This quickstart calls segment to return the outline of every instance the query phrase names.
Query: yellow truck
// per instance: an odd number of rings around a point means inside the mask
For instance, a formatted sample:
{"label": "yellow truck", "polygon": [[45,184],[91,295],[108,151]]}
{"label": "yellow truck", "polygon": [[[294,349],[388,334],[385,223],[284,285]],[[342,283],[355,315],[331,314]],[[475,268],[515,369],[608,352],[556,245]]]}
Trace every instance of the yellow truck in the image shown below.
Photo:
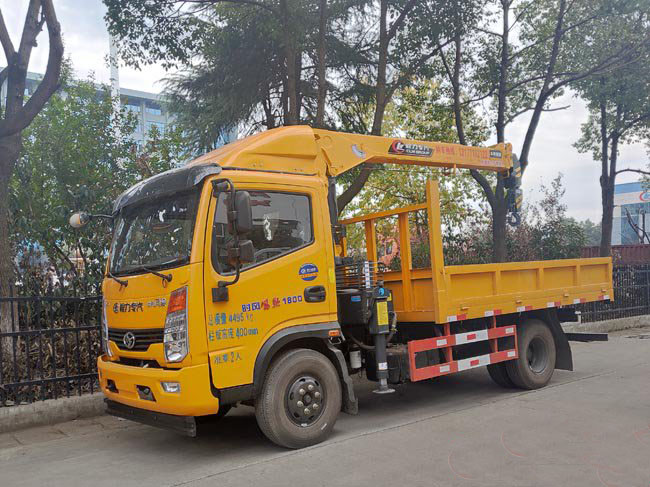
{"label": "yellow truck", "polygon": [[[437,182],[429,182],[421,204],[338,221],[334,177],[361,164],[389,163],[497,171],[516,179],[516,168],[509,143],[485,148],[349,134],[296,126],[275,129],[242,139],[202,156],[183,167],[151,177],[130,188],[116,200],[112,214],[114,233],[103,286],[102,354],[98,360],[99,379],[110,414],[196,436],[198,420],[223,417],[234,405],[254,406],[259,427],[271,441],[288,448],[298,448],[321,442],[330,434],[340,411],[357,414],[357,402],[350,374],[364,370],[379,394],[392,392],[392,385],[428,379],[486,365],[492,378],[501,386],[531,389],[547,385],[555,368],[572,370],[572,355],[558,318],[572,304],[613,298],[611,258],[601,258],[454,266],[444,266]],[[388,217],[397,218],[400,241],[401,270],[389,271],[377,264],[376,221]],[[414,268],[411,261],[409,212],[427,211],[431,268]],[[347,256],[345,226],[362,222],[365,227],[366,255],[362,260]],[[93,216],[78,212],[70,218],[74,227],[85,225]]]}

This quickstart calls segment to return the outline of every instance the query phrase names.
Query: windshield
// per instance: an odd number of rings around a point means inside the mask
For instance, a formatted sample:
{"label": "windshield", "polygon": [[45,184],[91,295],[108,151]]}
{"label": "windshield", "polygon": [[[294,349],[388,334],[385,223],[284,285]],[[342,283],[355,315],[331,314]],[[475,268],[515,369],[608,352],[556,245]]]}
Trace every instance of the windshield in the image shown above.
{"label": "windshield", "polygon": [[198,189],[124,208],[120,213],[117,219],[110,255],[110,270],[112,274],[118,275],[176,266],[188,263],[190,257],[198,197]]}

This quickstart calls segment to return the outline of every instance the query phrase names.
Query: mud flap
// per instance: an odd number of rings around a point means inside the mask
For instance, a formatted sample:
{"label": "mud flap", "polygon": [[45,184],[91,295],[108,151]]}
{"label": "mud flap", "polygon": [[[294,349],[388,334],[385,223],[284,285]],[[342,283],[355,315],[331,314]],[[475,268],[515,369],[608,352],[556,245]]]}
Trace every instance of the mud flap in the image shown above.
{"label": "mud flap", "polygon": [[556,308],[552,308],[531,313],[531,316],[537,317],[546,323],[551,331],[555,342],[556,350],[556,361],[555,368],[557,369],[573,371],[572,352],[567,338],[562,328],[558,318]]}
{"label": "mud flap", "polygon": [[342,411],[346,413],[354,415],[358,414],[358,400],[355,394],[352,381],[348,373],[346,362],[342,352],[328,341],[327,343],[328,351],[331,356],[330,358],[336,367],[342,382],[343,401],[342,402]]}

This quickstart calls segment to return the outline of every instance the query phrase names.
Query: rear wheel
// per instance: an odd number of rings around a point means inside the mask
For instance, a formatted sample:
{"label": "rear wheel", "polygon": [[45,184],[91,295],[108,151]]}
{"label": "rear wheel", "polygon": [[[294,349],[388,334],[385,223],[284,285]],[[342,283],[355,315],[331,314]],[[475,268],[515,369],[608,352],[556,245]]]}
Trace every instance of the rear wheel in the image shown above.
{"label": "rear wheel", "polygon": [[501,362],[496,364],[488,365],[487,368],[489,374],[493,381],[500,386],[506,388],[513,388],[516,386],[510,378],[507,372],[505,363]]}
{"label": "rear wheel", "polygon": [[543,387],[549,382],[554,372],[556,359],[556,350],[553,336],[549,328],[542,320],[532,319],[524,323],[522,327],[518,329],[518,343],[519,357],[515,360],[505,362],[508,376],[516,386],[525,389],[535,389]]}
{"label": "rear wheel", "polygon": [[260,394],[256,402],[256,418],[262,432],[274,443],[287,448],[301,448],[324,441],[332,430],[341,407],[342,395],[341,385],[336,369],[327,357],[315,351],[307,349],[294,349],[283,354],[273,361],[267,372]]}

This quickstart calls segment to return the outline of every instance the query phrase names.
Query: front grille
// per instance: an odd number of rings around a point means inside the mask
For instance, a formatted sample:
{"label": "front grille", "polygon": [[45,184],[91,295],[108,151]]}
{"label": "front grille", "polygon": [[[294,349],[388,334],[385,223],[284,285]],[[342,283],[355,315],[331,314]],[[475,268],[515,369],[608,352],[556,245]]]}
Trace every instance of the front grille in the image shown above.
{"label": "front grille", "polygon": [[[108,328],[108,336],[109,340],[114,342],[120,350],[133,351],[146,351],[150,345],[163,342],[164,332],[164,328],[142,329],[126,329]],[[132,333],[135,338],[135,342],[133,348],[128,348],[124,343],[124,337],[128,332]]]}

